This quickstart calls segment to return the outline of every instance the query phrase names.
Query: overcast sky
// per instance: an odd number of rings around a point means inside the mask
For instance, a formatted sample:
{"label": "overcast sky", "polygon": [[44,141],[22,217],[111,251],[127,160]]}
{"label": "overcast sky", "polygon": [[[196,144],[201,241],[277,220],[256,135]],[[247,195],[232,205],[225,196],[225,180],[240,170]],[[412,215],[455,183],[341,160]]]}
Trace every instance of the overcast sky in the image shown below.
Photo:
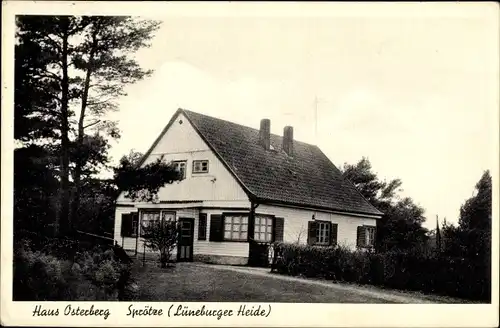
{"label": "overcast sky", "polygon": [[132,149],[145,152],[178,108],[184,108],[257,128],[261,118],[271,118],[271,131],[281,135],[284,125],[293,125],[295,139],[317,144],[334,164],[355,163],[364,156],[368,157],[380,178],[402,178],[404,193],[426,208],[427,227],[434,228],[436,214],[456,223],[460,206],[472,194],[474,186],[484,170],[493,168],[498,125],[498,21],[491,15],[457,15],[451,18],[440,15],[393,15],[389,18],[362,16],[336,15],[332,9],[332,16],[310,17],[165,17],[151,47],[137,53],[142,66],[156,70],[153,76],[129,88],[127,97],[121,100],[120,112],[115,115],[122,133],[121,141],[113,146],[111,153],[116,161]]}

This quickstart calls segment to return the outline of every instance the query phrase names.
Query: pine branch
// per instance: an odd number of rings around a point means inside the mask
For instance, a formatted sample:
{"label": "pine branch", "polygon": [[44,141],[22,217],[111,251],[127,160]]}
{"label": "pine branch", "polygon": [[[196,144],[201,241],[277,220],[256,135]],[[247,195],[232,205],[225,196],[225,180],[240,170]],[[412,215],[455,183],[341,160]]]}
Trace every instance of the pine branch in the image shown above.
{"label": "pine branch", "polygon": [[93,126],[101,122],[101,120],[98,120],[94,122],[87,125],[82,128],[85,129],[89,127]]}

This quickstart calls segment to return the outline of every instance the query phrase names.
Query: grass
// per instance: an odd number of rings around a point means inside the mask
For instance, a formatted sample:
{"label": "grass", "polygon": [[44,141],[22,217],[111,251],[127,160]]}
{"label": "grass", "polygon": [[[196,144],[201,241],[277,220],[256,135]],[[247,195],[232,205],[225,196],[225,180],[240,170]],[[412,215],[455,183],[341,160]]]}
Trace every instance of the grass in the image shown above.
{"label": "grass", "polygon": [[185,263],[176,264],[173,268],[162,269],[153,263],[149,263],[143,268],[141,263],[136,263],[133,275],[135,282],[138,286],[138,290],[134,294],[133,301],[152,301],[215,302],[272,302],[289,303],[293,302],[306,303],[399,303],[388,298],[377,297],[376,294],[359,293],[348,288],[329,288],[296,280],[281,279],[274,274],[264,275],[255,275],[240,271],[230,270],[224,270],[214,267]]}

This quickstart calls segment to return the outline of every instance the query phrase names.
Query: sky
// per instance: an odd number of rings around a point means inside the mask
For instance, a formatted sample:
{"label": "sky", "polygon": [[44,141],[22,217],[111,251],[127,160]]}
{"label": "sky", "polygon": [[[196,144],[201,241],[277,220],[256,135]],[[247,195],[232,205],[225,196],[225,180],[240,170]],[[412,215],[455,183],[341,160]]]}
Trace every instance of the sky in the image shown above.
{"label": "sky", "polygon": [[374,171],[382,179],[401,178],[404,196],[409,196],[426,209],[426,227],[434,228],[436,214],[450,222],[457,222],[460,206],[472,193],[484,170],[493,168],[497,140],[499,75],[498,60],[498,21],[487,15],[428,15],[407,11],[408,15],[336,15],[332,9],[331,14],[295,16],[176,16],[154,17],[163,23],[152,42],[152,46],[137,53],[139,64],[156,72],[150,77],[127,88],[128,95],[120,100],[120,110],[110,116],[119,121],[122,137],[110,150],[115,162],[132,149],[142,152],[147,150],[175,112],[180,107],[257,128],[262,117],[271,119],[271,132],[281,135],[285,125],[293,125],[295,139],[318,145],[334,164],[355,163],[364,156],[369,158]]}

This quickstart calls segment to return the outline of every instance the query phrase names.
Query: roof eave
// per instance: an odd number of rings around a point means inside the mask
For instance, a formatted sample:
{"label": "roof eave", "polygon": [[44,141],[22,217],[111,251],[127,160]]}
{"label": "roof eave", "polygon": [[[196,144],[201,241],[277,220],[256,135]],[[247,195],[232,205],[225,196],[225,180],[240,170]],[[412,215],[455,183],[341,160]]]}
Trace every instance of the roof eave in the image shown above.
{"label": "roof eave", "polygon": [[283,201],[284,200],[271,199],[267,198],[257,197],[254,201],[261,204],[290,206],[294,207],[298,207],[306,209],[325,211],[358,216],[365,216],[381,218],[383,217],[384,213],[376,210],[378,212],[365,212],[361,211],[345,210],[332,207],[314,205],[295,202]]}

